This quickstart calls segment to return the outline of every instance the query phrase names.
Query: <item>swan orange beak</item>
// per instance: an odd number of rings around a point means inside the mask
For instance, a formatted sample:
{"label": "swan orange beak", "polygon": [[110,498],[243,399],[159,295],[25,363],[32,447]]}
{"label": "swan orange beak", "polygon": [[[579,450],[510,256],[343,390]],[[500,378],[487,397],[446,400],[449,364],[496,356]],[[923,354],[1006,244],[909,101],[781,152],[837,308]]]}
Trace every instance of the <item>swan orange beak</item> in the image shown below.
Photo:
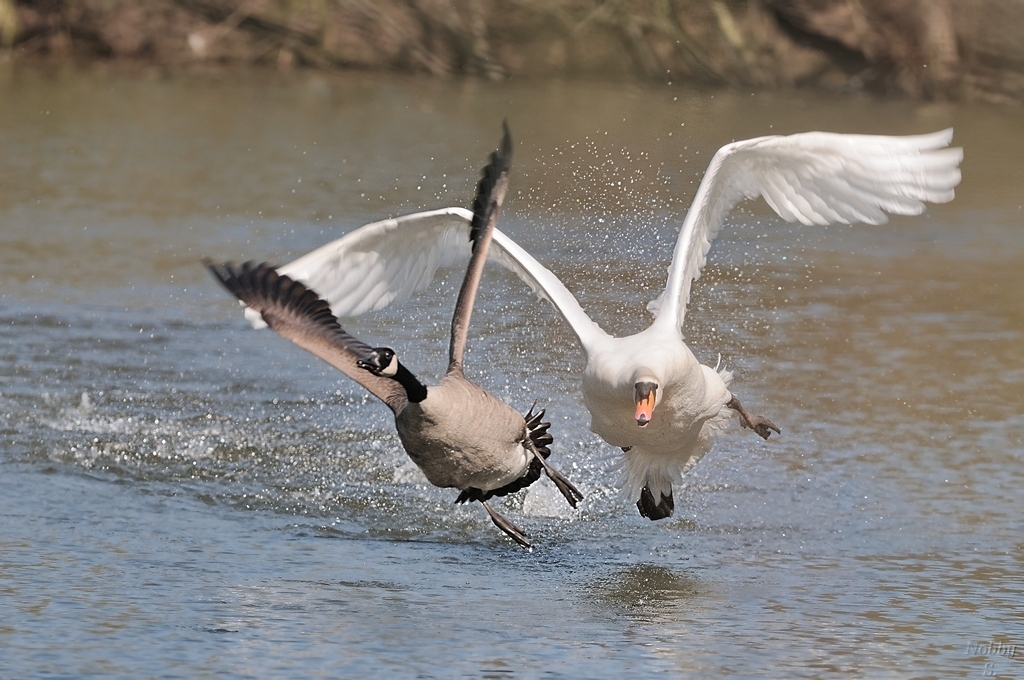
{"label": "swan orange beak", "polygon": [[654,406],[654,395],[652,394],[647,397],[640,400],[636,403],[635,419],[639,427],[644,427],[648,424],[652,417]]}
{"label": "swan orange beak", "polygon": [[657,384],[646,382],[640,382],[635,385],[634,392],[634,396],[636,408],[634,417],[639,427],[646,427],[653,417],[653,411],[655,407]]}

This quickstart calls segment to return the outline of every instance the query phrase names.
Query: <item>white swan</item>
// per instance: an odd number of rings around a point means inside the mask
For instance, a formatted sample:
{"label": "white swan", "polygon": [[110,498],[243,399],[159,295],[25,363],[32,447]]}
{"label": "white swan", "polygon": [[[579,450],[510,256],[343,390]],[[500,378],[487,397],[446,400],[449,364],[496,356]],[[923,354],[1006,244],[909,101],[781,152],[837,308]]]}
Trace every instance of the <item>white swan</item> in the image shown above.
{"label": "white swan", "polygon": [[[537,294],[551,302],[573,329],[586,355],[583,385],[584,401],[592,416],[591,430],[625,453],[627,488],[642,515],[657,520],[673,513],[672,485],[710,449],[714,437],[736,412],[742,424],[765,438],[780,430],[767,420],[748,414],[727,388],[732,375],[700,364],[683,341],[681,330],[692,282],[700,275],[709,248],[730,209],[742,199],[762,196],[785,221],[822,225],[835,222],[880,224],[887,221],[886,213],[910,215],[923,213],[925,202],[949,202],[961,177],[962,148],[948,148],[953,129],[905,137],[849,135],[816,132],[745,140],[723,146],[712,159],[681,228],[664,292],[647,306],[656,316],[649,328],[630,337],[611,337],[589,318],[558,278],[501,232],[495,229],[491,256],[519,275]],[[465,237],[473,214],[461,208],[447,208],[369,224],[290,263],[279,270],[321,292],[339,317],[381,308],[427,286],[438,267],[470,255]]]}

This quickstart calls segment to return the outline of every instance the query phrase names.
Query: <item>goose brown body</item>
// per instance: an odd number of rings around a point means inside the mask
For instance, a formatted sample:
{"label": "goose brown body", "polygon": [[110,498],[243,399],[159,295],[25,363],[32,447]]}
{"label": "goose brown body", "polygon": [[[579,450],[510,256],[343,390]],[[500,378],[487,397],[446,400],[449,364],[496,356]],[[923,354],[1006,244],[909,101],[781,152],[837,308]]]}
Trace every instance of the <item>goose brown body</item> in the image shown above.
{"label": "goose brown body", "polygon": [[[529,436],[523,416],[486,390],[467,380],[459,372],[446,374],[436,385],[428,386],[428,397],[421,402],[409,404],[396,415],[396,427],[403,446],[431,483],[440,487],[492,491],[513,482],[524,474],[535,456],[523,445]],[[458,428],[449,427],[452,422],[460,423]]]}
{"label": "goose brown body", "polygon": [[229,264],[208,266],[220,282],[260,318],[263,324],[342,371],[387,405],[394,412],[398,434],[407,453],[433,485],[460,489],[456,503],[479,501],[495,525],[521,545],[531,547],[524,531],[488,505],[490,497],[507,495],[531,485],[544,471],[574,508],[583,495],[546,461],[552,437],[547,432],[549,424],[541,421],[545,412],[521,414],[465,377],[462,364],[473,306],[502,201],[507,189],[512,149],[507,125],[500,149],[493,153],[478,185],[470,231],[473,253],[458,297],[452,319],[448,369],[437,385],[425,386],[398,359],[391,347],[372,348],[344,331],[327,302],[312,289],[267,264],[247,263],[237,270]]}

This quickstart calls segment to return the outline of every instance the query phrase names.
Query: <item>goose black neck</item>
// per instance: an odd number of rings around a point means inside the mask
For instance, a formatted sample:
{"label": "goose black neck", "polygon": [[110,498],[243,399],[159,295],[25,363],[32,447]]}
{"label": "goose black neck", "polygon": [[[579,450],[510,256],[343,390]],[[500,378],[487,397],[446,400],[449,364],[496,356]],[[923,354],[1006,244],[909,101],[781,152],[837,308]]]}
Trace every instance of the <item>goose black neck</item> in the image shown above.
{"label": "goose black neck", "polygon": [[427,393],[427,388],[399,361],[397,372],[393,379],[400,383],[405,389],[409,402],[414,403],[419,403],[426,399]]}
{"label": "goose black neck", "polygon": [[452,320],[449,356],[449,371],[462,364],[475,299],[500,209],[507,190],[512,151],[510,135],[506,124],[503,124],[504,132],[500,149],[491,154],[490,163],[484,168],[483,175],[478,183],[471,231],[472,255],[457,300]]}

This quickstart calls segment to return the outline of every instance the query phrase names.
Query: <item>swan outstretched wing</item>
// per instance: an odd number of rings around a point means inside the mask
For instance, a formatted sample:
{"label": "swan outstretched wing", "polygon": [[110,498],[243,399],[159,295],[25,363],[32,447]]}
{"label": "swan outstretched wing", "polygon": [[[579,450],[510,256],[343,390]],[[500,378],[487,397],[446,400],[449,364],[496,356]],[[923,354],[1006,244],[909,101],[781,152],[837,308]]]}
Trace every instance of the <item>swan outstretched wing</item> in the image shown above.
{"label": "swan outstretched wing", "polygon": [[712,159],[680,231],[664,294],[647,306],[662,320],[681,327],[692,281],[700,275],[709,248],[727,213],[741,200],[761,196],[784,220],[810,225],[860,222],[877,225],[887,221],[887,213],[911,215],[923,213],[926,202],[940,203],[950,201],[962,176],[958,166],[964,155],[961,148],[948,148],[953,131],[949,129],[929,134],[912,136],[870,136],[814,132],[783,136],[770,136],[736,142],[722,147]]}
{"label": "swan outstretched wing", "polygon": [[[439,267],[467,261],[471,254],[469,235],[473,213],[461,207],[450,207],[436,210],[411,214],[365,225],[279,268],[276,272],[304,284],[328,302],[334,316],[344,318],[378,310],[405,299],[429,285]],[[557,277],[496,227],[488,259],[497,262],[514,273],[540,297],[550,302],[564,317],[585,347],[597,337],[606,335],[584,312],[574,297]],[[247,307],[244,314],[256,329],[266,326],[260,314]]]}
{"label": "swan outstretched wing", "polygon": [[500,230],[494,229],[491,259],[496,259],[505,267],[517,275],[535,294],[551,303],[564,318],[577,336],[583,348],[589,352],[601,339],[609,337],[583,310],[575,298],[556,276]]}
{"label": "swan outstretched wing", "polygon": [[[341,318],[356,316],[381,309],[427,287],[440,267],[466,261],[472,252],[469,235],[472,213],[462,208],[452,207],[388,219],[365,225],[279,268],[278,273],[303,283],[328,302],[334,315]],[[257,328],[265,326],[259,314],[247,307],[245,316]]]}

